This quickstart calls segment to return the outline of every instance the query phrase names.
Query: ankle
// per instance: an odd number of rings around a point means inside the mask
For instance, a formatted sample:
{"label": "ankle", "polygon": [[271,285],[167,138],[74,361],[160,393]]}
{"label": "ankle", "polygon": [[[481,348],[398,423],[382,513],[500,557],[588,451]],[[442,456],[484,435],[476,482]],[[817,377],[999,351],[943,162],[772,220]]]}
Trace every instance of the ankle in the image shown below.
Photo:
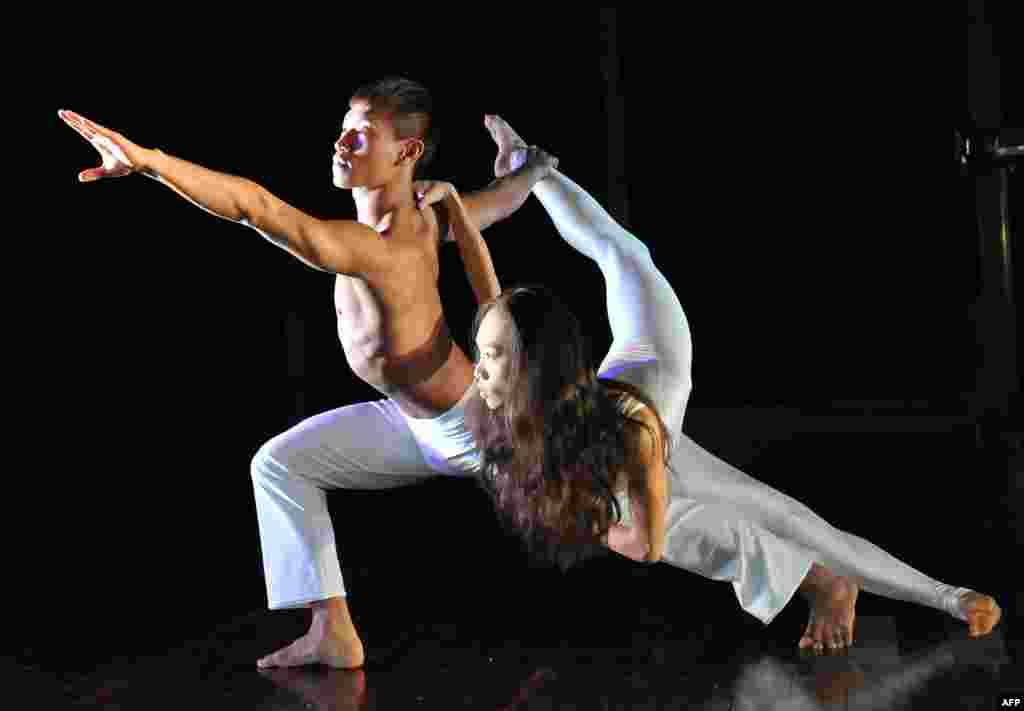
{"label": "ankle", "polygon": [[323,600],[315,601],[310,604],[314,623],[324,623],[331,622],[346,616],[347,609],[343,598],[337,597],[334,597]]}

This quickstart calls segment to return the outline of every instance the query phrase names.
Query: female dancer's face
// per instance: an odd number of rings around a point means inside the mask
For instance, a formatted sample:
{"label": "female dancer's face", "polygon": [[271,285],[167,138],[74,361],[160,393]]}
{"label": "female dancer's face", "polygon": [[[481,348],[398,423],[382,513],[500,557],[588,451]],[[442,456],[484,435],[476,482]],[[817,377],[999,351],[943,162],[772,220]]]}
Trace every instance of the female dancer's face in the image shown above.
{"label": "female dancer's face", "polygon": [[491,410],[498,408],[506,399],[510,389],[511,324],[507,313],[501,307],[494,307],[489,310],[481,321],[476,336],[476,345],[480,355],[475,371],[477,386],[481,396]]}

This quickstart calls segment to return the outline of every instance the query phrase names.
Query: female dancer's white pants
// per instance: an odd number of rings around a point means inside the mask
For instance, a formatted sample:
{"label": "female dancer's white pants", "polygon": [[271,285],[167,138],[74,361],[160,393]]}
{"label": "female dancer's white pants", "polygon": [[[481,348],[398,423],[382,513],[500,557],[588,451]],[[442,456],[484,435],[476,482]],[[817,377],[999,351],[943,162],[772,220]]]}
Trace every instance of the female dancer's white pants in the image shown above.
{"label": "female dancer's white pants", "polygon": [[[625,380],[641,388],[654,401],[671,435],[671,490],[664,561],[708,578],[732,583],[741,608],[768,624],[791,599],[814,562],[854,578],[869,592],[941,609],[963,620],[956,597],[965,590],[937,582],[865,540],[835,528],[798,501],[750,477],[708,452],[681,431],[691,387],[692,344],[688,323],[675,292],[653,262],[648,248],[614,221],[593,198],[567,177],[557,172],[533,188],[564,240],[596,262],[604,277],[613,343],[598,372],[602,376]],[[411,484],[436,475],[473,476],[479,469],[479,457],[462,418],[464,404],[477,393],[472,386],[455,408],[432,420],[409,419],[390,399],[351,405],[314,416],[266,443],[253,459],[252,470],[269,605],[273,609],[305,606],[312,601],[346,595],[325,496],[326,489],[382,489]],[[627,517],[629,499],[620,499]]]}

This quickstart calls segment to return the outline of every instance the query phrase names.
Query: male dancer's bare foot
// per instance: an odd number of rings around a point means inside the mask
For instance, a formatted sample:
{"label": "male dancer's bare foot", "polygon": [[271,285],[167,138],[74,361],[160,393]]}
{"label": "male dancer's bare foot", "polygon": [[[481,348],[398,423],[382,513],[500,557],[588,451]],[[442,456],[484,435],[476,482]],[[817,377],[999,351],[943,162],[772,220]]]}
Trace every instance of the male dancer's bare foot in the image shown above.
{"label": "male dancer's bare foot", "polygon": [[998,623],[1001,617],[1001,609],[993,598],[970,590],[959,598],[960,609],[966,615],[969,628],[969,636],[974,637],[988,635]]}
{"label": "male dancer's bare foot", "polygon": [[528,145],[520,137],[500,116],[487,114],[485,118],[485,125],[498,146],[498,153],[494,163],[495,177],[500,178],[517,170],[526,163],[528,169],[537,169],[543,173],[541,177],[557,167],[558,160],[537,147]]}
{"label": "male dancer's bare foot", "polygon": [[855,620],[855,606],[859,588],[851,578],[833,575],[828,569],[815,563],[798,590],[807,598],[811,608],[809,622],[799,643],[799,649],[812,648],[818,654],[825,649],[836,650],[853,645]]}
{"label": "male dancer's bare foot", "polygon": [[341,669],[353,669],[361,667],[364,662],[364,649],[349,616],[347,606],[341,597],[313,604],[314,614],[310,628],[306,634],[290,644],[259,660],[256,665],[261,668],[286,667],[319,664]]}

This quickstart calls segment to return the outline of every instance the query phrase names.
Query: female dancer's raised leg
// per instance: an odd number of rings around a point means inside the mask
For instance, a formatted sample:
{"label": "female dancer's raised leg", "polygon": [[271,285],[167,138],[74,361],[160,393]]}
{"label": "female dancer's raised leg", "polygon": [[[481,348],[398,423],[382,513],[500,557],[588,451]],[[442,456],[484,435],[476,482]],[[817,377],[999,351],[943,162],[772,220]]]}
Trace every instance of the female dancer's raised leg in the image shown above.
{"label": "female dancer's raised leg", "polygon": [[[707,452],[680,431],[691,384],[692,345],[687,320],[674,290],[654,264],[647,246],[616,223],[597,201],[567,177],[557,171],[533,188],[564,240],[597,263],[605,279],[613,344],[598,373],[629,381],[653,399],[672,436],[673,491],[669,510],[666,561],[715,579],[732,580],[743,608],[767,622],[777,613],[800,584],[812,604],[811,619],[801,647],[840,636],[844,629],[851,637],[858,586],[885,596],[935,607],[969,623],[971,635],[985,634],[998,622],[1000,611],[993,598],[934,581],[867,541],[832,527],[803,504],[756,480]],[[489,117],[488,126],[502,152],[525,144],[501,118]]]}

